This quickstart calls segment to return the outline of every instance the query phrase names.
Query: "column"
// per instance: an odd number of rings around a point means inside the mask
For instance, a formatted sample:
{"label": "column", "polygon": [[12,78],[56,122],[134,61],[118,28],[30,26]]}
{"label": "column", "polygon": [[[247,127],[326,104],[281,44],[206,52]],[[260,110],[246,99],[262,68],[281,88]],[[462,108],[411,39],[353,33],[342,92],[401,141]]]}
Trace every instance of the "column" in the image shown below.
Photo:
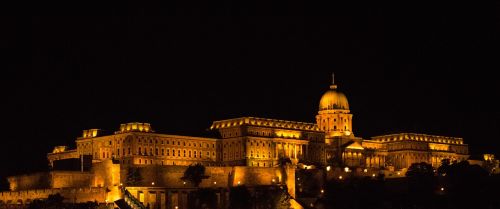
{"label": "column", "polygon": [[294,158],[297,159],[297,146],[295,143],[293,146],[294,151],[293,149],[294,153]]}

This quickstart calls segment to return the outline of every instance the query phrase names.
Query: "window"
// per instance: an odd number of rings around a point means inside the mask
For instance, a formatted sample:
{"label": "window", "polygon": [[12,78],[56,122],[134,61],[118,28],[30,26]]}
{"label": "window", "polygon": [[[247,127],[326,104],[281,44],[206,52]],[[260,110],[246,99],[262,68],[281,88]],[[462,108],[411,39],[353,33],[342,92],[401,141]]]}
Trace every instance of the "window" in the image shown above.
{"label": "window", "polygon": [[161,150],[161,154],[162,156],[165,155],[163,147]]}
{"label": "window", "polygon": [[159,155],[159,151],[157,147],[155,150],[155,155]]}
{"label": "window", "polygon": [[169,156],[170,153],[168,148],[166,151],[166,155]]}
{"label": "window", "polygon": [[139,164],[143,163],[142,162],[141,158],[140,160],[139,158]]}
{"label": "window", "polygon": [[117,149],[117,155],[120,156],[120,149]]}
{"label": "window", "polygon": [[[172,149],[172,156],[175,156],[175,149]],[[167,151],[167,156],[168,154],[168,149]]]}
{"label": "window", "polygon": [[198,157],[197,156],[197,151],[194,151],[194,158]]}
{"label": "window", "polygon": [[180,142],[178,140],[177,145],[180,146]]}
{"label": "window", "polygon": [[142,155],[142,151],[140,146],[138,149],[138,154],[141,155]]}
{"label": "window", "polygon": [[186,157],[186,150],[183,150],[183,156]]}
{"label": "window", "polygon": [[181,154],[181,151],[179,149],[178,151],[178,155],[180,158]]}
{"label": "window", "polygon": [[191,157],[191,149],[188,153],[188,156]]}
{"label": "window", "polygon": [[337,129],[335,125],[334,128],[335,131]]}

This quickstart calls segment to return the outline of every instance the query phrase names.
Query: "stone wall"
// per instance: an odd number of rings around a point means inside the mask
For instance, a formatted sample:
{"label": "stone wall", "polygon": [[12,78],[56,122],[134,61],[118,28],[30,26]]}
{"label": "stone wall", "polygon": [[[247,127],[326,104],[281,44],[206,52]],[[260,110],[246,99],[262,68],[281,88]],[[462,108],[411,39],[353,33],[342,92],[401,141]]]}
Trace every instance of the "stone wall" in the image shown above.
{"label": "stone wall", "polygon": [[28,204],[32,201],[36,199],[46,199],[50,195],[59,194],[65,198],[63,202],[74,203],[82,203],[90,201],[96,201],[100,203],[106,202],[107,194],[105,188],[73,188],[71,189],[47,189],[33,190],[10,192],[0,192],[0,203],[9,204]]}
{"label": "stone wall", "polygon": [[94,175],[91,173],[87,172],[65,171],[55,171],[50,173],[51,188],[74,188],[87,187],[92,186]]}
{"label": "stone wall", "polygon": [[[203,180],[199,186],[203,188],[218,187],[229,187],[241,185],[245,185],[250,187],[254,186],[271,185],[282,182],[287,184],[289,192],[292,196],[295,196],[295,169],[291,168],[287,168],[284,170],[278,167],[257,167],[236,166],[232,167],[206,167],[205,174],[209,177]],[[188,182],[184,183],[181,178],[188,167],[186,166],[143,166],[137,168],[143,181],[133,186],[147,187],[156,186],[154,187],[177,188],[189,188],[195,186]],[[121,175],[121,179],[127,179],[127,169],[122,169]],[[282,175],[283,171],[286,171],[286,175]]]}
{"label": "stone wall", "polygon": [[15,176],[8,177],[7,179],[9,183],[11,191],[15,191],[33,189],[46,189],[50,188],[50,180],[49,175],[51,175],[47,172],[43,172],[45,173],[37,173],[25,175]]}
{"label": "stone wall", "polygon": [[66,188],[89,187],[93,185],[94,174],[87,172],[61,171],[53,171],[51,172],[47,172],[25,175],[8,177],[9,182],[11,191],[31,190],[38,189]]}

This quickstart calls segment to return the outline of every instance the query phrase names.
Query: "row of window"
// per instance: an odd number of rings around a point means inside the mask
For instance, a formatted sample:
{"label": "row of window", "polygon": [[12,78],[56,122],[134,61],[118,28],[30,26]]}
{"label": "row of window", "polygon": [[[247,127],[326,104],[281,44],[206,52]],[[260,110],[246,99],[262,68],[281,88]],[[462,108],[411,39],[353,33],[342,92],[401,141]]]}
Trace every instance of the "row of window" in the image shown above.
{"label": "row of window", "polygon": [[[164,140],[160,140],[162,146],[163,145],[165,144],[170,145],[170,144],[173,145],[181,146],[182,143],[182,146],[186,146],[186,145],[190,147],[192,146],[195,147],[202,147],[202,144],[205,148],[209,148],[209,143],[205,143],[199,142],[200,143],[193,142],[189,142],[183,141],[181,144],[181,141],[174,141]],[[138,142],[142,144],[148,143],[148,141],[139,139]],[[215,143],[211,143],[213,149],[214,147],[215,149]],[[151,140],[150,138],[149,143],[152,144],[153,142],[152,138]],[[158,144],[158,140],[154,140],[155,145],[156,144]]]}
{"label": "row of window", "polygon": [[[176,153],[176,149],[169,150],[171,149],[161,149],[156,148],[154,154],[153,153],[153,148],[150,148],[148,153],[147,148],[142,149],[140,146],[138,149],[138,154],[141,155],[155,155],[160,156],[158,155],[165,156],[173,156],[175,157],[177,153],[177,157],[190,157],[198,158],[196,157],[202,158],[203,156],[203,151],[199,151],[195,150],[194,151],[190,150],[182,150],[178,149]],[[210,152],[206,150],[206,157],[210,157]],[[215,152],[212,152],[212,157],[215,157]]]}
{"label": "row of window", "polygon": [[[214,147],[215,149],[215,143],[205,143],[199,142],[200,143],[192,142],[187,142],[187,144],[184,140],[181,144],[181,141],[180,141],[160,140],[161,144],[162,145],[166,144],[168,145],[172,144],[173,145],[182,146],[180,145],[185,146],[202,147],[202,144],[205,148],[209,148],[211,144],[213,149]],[[84,143],[86,144],[81,144],[80,148],[88,148],[92,146],[92,144],[90,143]],[[148,143],[148,140],[139,138],[138,141],[140,144]],[[149,143],[152,144],[153,142],[158,145],[158,139],[153,140],[149,138]],[[117,141],[116,139],[116,144],[119,145],[121,140],[122,142],[126,140],[122,139],[118,139]],[[112,140],[108,140],[110,141],[107,141],[107,145],[111,146],[112,144]],[[100,142],[102,143],[98,143],[98,146],[104,146],[106,142]]]}

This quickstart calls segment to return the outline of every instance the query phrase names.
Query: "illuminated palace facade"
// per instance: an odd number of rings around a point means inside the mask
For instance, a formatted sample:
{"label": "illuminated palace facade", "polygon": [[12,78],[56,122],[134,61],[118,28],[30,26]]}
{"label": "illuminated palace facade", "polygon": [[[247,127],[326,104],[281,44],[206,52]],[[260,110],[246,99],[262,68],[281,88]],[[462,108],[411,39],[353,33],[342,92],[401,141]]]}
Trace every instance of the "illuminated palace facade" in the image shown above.
{"label": "illuminated palace facade", "polygon": [[189,165],[195,163],[200,163],[209,166],[235,166],[274,167],[279,164],[279,159],[288,158],[294,163],[333,164],[357,167],[378,168],[391,166],[396,169],[404,169],[417,162],[426,162],[436,167],[440,165],[442,159],[447,159],[460,161],[468,159],[468,145],[464,143],[462,138],[410,133],[402,133],[372,137],[368,139],[363,139],[354,135],[353,128],[353,115],[350,111],[348,101],[345,95],[337,89],[337,85],[332,84],[329,90],[324,93],[319,102],[319,110],[316,116],[316,123],[310,123],[251,117],[244,117],[212,122],[210,129],[219,133],[220,137],[214,138],[183,136],[156,133],[148,123],[134,123],[122,124],[114,134],[104,134],[98,129],[84,130],[82,136],[76,139],[76,150],[68,150],[63,146],[55,148],[53,152],[48,154],[49,165],[58,160],[72,158],[78,158],[83,155],[92,156],[92,162],[98,162],[109,159],[117,160],[123,165]]}

